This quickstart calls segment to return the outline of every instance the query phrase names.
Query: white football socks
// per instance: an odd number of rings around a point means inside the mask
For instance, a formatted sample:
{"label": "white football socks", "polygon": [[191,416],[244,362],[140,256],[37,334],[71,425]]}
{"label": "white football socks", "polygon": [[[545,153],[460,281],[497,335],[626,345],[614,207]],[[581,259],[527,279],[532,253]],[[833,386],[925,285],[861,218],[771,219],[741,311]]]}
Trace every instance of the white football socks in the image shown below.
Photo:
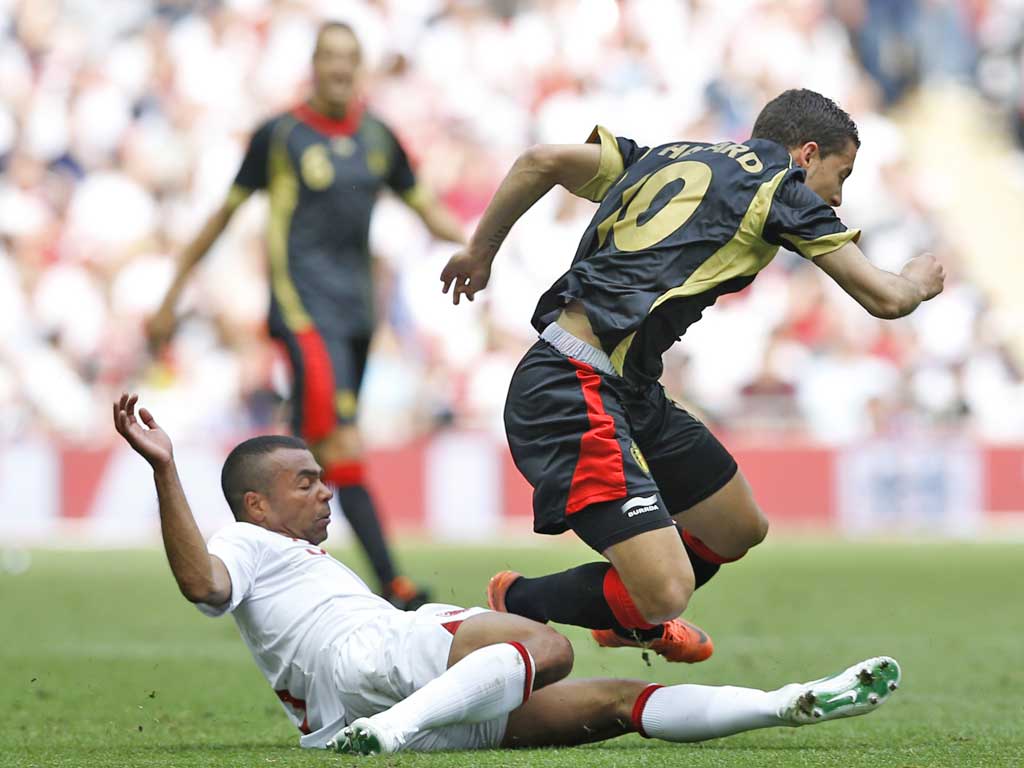
{"label": "white football socks", "polygon": [[766,692],[761,690],[730,686],[707,686],[686,684],[659,688],[650,694],[639,716],[639,723],[645,736],[673,742],[693,742],[716,738],[754,729],[791,724],[783,721],[779,714],[782,698],[779,691]]}
{"label": "white football socks", "polygon": [[518,643],[502,643],[481,648],[467,655],[439,676],[387,710],[370,718],[375,723],[400,735],[403,741],[419,731],[460,723],[484,722],[501,716],[520,706],[529,697],[534,681],[534,662],[526,648]]}

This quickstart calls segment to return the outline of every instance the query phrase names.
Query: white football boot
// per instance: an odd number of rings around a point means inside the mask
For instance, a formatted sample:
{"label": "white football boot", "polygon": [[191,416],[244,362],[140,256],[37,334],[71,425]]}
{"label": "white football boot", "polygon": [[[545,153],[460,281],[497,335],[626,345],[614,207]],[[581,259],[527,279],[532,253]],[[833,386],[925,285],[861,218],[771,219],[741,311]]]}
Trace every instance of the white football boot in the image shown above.
{"label": "white football boot", "polygon": [[359,718],[338,732],[326,745],[327,749],[346,754],[371,755],[393,753],[401,749],[405,740],[402,736],[383,727],[371,718]]}
{"label": "white football boot", "polygon": [[779,710],[779,716],[788,724],[795,726],[866,714],[872,711],[885,702],[899,686],[901,675],[899,664],[891,657],[879,656],[860,662],[837,674],[806,683],[789,685],[779,690],[785,702]]}

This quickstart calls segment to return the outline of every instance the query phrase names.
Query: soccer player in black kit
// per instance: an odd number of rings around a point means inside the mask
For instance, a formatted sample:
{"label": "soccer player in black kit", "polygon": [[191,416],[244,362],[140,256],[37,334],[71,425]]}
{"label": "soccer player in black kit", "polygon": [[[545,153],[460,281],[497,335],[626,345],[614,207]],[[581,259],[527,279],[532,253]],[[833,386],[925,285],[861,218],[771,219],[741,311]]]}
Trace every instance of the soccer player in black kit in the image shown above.
{"label": "soccer player in black kit", "polygon": [[380,190],[386,186],[402,198],[420,217],[433,236],[463,244],[464,237],[456,221],[418,185],[404,150],[387,126],[366,110],[356,92],[361,60],[360,45],[349,25],[328,21],[318,31],[313,61],[313,93],[310,100],[261,124],[255,132],[227,198],[185,250],[165,299],[147,326],[151,347],[157,349],[167,341],[175,326],[174,307],[190,272],[225,228],[235,211],[256,190],[267,190],[271,205],[266,237],[271,291],[269,333],[285,345],[293,371],[292,424],[294,432],[304,438],[325,470],[325,480],[335,487],[341,508],[368,555],[384,596],[403,609],[415,608],[427,598],[422,590],[395,570],[371,496],[364,483],[361,442],[356,426],[357,401],[374,325],[373,294],[368,236],[371,213]]}
{"label": "soccer player in black kit", "polygon": [[704,425],[668,398],[659,383],[663,355],[719,296],[746,288],[782,246],[816,263],[872,315],[882,318],[902,317],[943,290],[944,269],[928,254],[911,259],[898,275],[875,268],[856,245],[860,231],[847,229],[835,214],[860,144],[855,122],[831,100],[809,90],[788,90],[763,107],[747,143],[675,142],[648,148],[597,127],[585,145],[535,146],[521,155],[501,184],[465,249],[454,255],[442,272],[443,291],[470,298],[487,285],[492,261],[510,227],[555,184],[600,204],[568,269],[540,299],[532,321],[541,338],[526,354],[513,374],[505,410],[506,433],[515,464],[534,488],[535,531],[551,535],[570,529],[607,560],[532,579],[509,570],[496,574],[488,586],[489,606],[533,618],[589,627],[600,646],[647,646],[671,661],[700,662],[712,654],[712,642],[700,629],[679,619],[694,590],[765,538],[768,524],[734,459]]}

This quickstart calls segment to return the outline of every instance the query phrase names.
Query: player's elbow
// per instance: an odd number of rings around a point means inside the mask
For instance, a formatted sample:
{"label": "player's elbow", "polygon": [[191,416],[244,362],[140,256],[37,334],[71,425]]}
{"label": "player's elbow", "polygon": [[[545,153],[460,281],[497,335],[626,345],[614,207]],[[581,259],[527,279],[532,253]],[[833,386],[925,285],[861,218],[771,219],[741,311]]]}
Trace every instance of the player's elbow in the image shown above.
{"label": "player's elbow", "polygon": [[196,604],[202,603],[207,605],[209,596],[209,592],[201,590],[182,586],[180,589],[181,594],[191,603]]}
{"label": "player's elbow", "polygon": [[889,296],[885,296],[865,303],[865,307],[870,314],[876,318],[890,320],[902,317],[910,313],[916,305],[902,300],[898,297]]}
{"label": "player's elbow", "polygon": [[557,148],[551,145],[538,144],[530,147],[521,154],[516,164],[523,170],[553,182],[556,178],[559,166]]}
{"label": "player's elbow", "polygon": [[898,309],[893,303],[886,301],[878,301],[876,302],[865,302],[864,305],[869,314],[878,319],[895,319],[900,316],[898,313]]}
{"label": "player's elbow", "polygon": [[203,581],[195,581],[179,580],[178,585],[180,591],[186,600],[194,604],[199,603],[211,605],[217,605],[223,602],[214,586],[210,583]]}

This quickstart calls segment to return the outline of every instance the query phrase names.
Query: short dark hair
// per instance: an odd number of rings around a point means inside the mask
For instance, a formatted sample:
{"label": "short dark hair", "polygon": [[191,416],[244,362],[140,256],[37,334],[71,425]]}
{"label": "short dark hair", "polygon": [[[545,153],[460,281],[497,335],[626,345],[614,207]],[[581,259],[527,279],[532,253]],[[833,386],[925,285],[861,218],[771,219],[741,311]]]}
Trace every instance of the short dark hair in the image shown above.
{"label": "short dark hair", "polygon": [[263,458],[277,450],[284,449],[310,450],[308,446],[301,438],[283,435],[269,435],[255,437],[244,441],[235,447],[226,458],[221,473],[221,484],[224,495],[236,520],[244,520],[244,495],[250,491],[266,493],[266,476],[263,465]]}
{"label": "short dark hair", "polygon": [[319,49],[321,40],[326,33],[332,30],[341,30],[350,34],[359,44],[359,39],[353,27],[346,22],[333,20],[329,20],[321,23],[317,30],[314,56]]}
{"label": "short dark hair", "polygon": [[792,89],[784,92],[770,101],[760,112],[753,127],[751,138],[769,139],[777,142],[788,148],[797,147],[812,141],[817,143],[822,157],[842,151],[850,140],[859,148],[860,142],[857,126],[848,114],[829,98],[808,89]]}

